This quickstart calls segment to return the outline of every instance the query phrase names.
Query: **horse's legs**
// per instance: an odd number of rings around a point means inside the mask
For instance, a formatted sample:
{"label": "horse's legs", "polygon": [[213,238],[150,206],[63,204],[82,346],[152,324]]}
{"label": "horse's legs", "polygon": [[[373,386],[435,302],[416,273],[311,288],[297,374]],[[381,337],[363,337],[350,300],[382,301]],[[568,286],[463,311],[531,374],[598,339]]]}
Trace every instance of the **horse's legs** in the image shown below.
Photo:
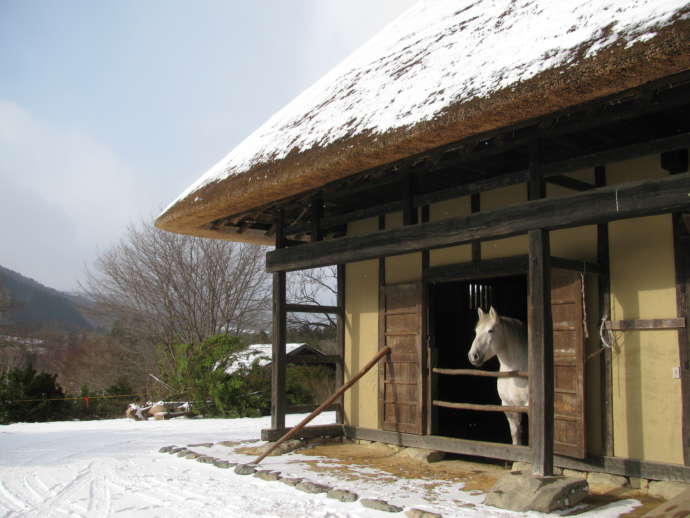
{"label": "horse's legs", "polygon": [[521,413],[515,412],[505,412],[505,415],[508,421],[512,439],[512,445],[520,445],[522,442],[522,417]]}

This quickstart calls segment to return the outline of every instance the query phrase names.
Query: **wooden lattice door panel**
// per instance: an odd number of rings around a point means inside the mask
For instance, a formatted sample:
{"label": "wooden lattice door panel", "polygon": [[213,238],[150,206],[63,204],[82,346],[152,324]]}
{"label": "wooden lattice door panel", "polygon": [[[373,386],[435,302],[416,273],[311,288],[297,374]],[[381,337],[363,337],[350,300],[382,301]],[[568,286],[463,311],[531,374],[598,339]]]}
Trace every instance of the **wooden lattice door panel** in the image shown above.
{"label": "wooden lattice door panel", "polygon": [[580,272],[557,269],[552,269],[551,302],[553,328],[554,368],[554,453],[577,458],[586,458],[585,379],[585,350],[583,292],[583,279]]}
{"label": "wooden lattice door panel", "polygon": [[379,303],[379,348],[392,345],[392,351],[379,365],[379,407],[380,425],[383,430],[417,434],[422,434],[424,429],[422,365],[422,299],[423,289],[421,283],[387,285],[381,287]]}

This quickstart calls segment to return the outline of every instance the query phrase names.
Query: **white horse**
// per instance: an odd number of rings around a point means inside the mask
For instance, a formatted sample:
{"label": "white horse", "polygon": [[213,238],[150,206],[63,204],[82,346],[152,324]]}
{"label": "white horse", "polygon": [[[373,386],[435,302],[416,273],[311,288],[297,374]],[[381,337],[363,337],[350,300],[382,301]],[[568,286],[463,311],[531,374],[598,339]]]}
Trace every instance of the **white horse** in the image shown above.
{"label": "white horse", "polygon": [[[477,312],[479,317],[475,330],[476,335],[468,355],[469,360],[475,367],[479,367],[494,356],[498,357],[500,365],[500,371],[528,371],[527,339],[525,326],[521,321],[511,318],[499,316],[492,306],[489,312],[485,314],[480,307]],[[497,390],[503,406],[527,406],[529,402],[529,384],[527,379],[522,377],[497,378]],[[513,445],[521,444],[522,430],[521,412],[505,412],[509,425]]]}

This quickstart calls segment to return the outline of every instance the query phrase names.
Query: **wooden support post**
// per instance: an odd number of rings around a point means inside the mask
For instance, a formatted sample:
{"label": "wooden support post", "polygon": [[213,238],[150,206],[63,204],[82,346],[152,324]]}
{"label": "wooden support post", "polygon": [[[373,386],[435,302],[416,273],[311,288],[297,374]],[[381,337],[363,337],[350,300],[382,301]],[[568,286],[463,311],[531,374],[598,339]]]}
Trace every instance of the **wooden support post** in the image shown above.
{"label": "wooden support post", "polygon": [[553,350],[552,323],[550,293],[550,247],[548,230],[533,230],[528,233],[529,247],[528,327],[530,408],[529,423],[529,443],[532,450],[534,474],[541,476],[549,476],[553,474],[554,402]]}
{"label": "wooden support post", "polygon": [[[341,360],[336,364],[335,383],[336,386],[342,386],[344,382],[345,341],[345,286],[346,266],[340,263],[337,267],[337,306],[339,309],[337,316],[336,342],[337,348],[337,355]],[[342,397],[338,400],[339,406],[336,412],[336,423],[340,424],[344,423],[344,400]]]}
{"label": "wooden support post", "polygon": [[[613,457],[613,410],[612,357],[610,349],[605,348],[601,357],[601,367],[602,403],[601,407],[602,423],[602,434],[604,455]],[[601,270],[598,280],[599,318],[611,319],[610,272],[609,233],[607,223],[599,223],[597,227],[597,262]],[[595,186],[600,187],[606,186],[606,166],[595,166]]]}
{"label": "wooden support post", "polygon": [[[271,420],[273,429],[285,429],[285,417],[287,405],[285,390],[286,384],[286,272],[273,272],[272,325],[272,380],[271,403]],[[276,222],[276,249],[285,247],[284,224],[284,217],[281,209]]]}

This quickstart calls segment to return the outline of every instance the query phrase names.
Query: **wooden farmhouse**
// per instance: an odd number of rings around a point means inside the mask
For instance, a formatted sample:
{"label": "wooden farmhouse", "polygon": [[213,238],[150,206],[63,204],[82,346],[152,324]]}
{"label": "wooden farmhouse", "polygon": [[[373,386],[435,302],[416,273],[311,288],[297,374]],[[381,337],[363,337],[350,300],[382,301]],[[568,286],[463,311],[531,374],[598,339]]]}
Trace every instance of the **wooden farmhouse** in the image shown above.
{"label": "wooden farmhouse", "polygon": [[[338,315],[340,343],[337,384],[347,382],[381,350],[391,347],[374,367],[344,395],[332,434],[475,456],[532,462],[535,474],[548,474],[557,466],[656,479],[690,480],[690,360],[687,325],[690,270],[690,175],[687,168],[690,139],[690,6],[683,0],[463,1],[428,0],[415,5],[266,122],[174,201],[158,218],[157,227],[174,232],[272,246],[265,264],[273,276],[273,382],[272,427],[264,437],[276,437],[285,429],[285,313],[292,311],[332,312]],[[514,410],[527,415],[529,438],[514,446],[496,389],[497,363],[474,368],[467,359],[479,307],[527,323],[529,370],[507,374],[529,378],[530,403]],[[306,307],[286,303],[285,272],[338,265],[338,303],[331,307]]]}

